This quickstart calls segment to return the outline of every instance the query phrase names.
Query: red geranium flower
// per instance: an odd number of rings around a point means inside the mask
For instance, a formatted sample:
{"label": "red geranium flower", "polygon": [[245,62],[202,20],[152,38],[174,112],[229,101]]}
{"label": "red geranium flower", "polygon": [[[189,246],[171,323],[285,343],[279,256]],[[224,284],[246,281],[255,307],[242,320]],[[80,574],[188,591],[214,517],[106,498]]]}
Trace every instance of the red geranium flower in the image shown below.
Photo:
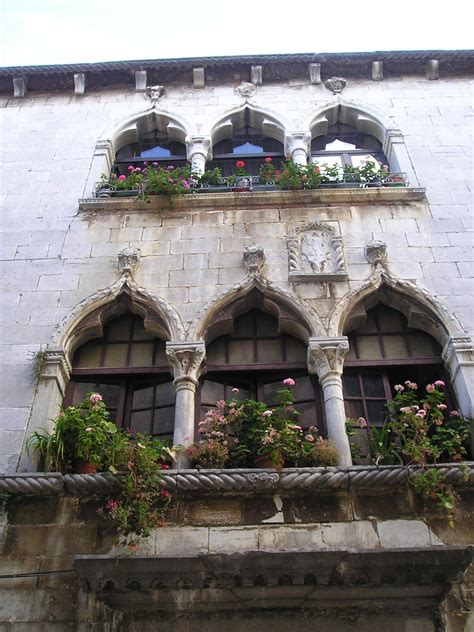
{"label": "red geranium flower", "polygon": [[245,167],[245,162],[240,160],[235,163],[237,168],[241,168]]}

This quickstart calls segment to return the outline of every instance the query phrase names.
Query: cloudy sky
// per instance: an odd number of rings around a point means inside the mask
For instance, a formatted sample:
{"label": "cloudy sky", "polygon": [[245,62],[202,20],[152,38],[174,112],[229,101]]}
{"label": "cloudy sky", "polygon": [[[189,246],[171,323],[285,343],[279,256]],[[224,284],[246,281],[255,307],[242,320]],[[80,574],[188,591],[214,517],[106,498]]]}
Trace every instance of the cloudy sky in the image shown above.
{"label": "cloudy sky", "polygon": [[0,66],[52,64],[119,60],[226,55],[303,52],[347,52],[385,50],[473,49],[472,19],[467,18],[468,10],[472,11],[472,0],[452,0],[446,5],[429,0],[293,0],[135,0],[0,0]]}

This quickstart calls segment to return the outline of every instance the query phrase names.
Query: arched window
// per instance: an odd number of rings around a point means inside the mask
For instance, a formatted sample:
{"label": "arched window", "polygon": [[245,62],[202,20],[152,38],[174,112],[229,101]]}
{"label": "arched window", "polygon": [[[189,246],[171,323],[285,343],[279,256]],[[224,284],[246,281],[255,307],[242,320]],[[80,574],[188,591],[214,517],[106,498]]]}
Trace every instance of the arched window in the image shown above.
{"label": "arched window", "polygon": [[354,126],[338,122],[328,127],[325,135],[314,137],[311,143],[311,149],[312,161],[320,165],[324,164],[335,165],[341,168],[348,167],[361,167],[365,162],[370,160],[378,166],[387,165],[388,161],[382,150],[382,145],[377,138],[369,134],[361,132]]}
{"label": "arched window", "polygon": [[145,329],[143,319],[131,313],[127,313],[105,324],[103,337],[91,340],[78,347],[73,358],[71,379],[66,390],[65,405],[78,404],[87,392],[96,391],[101,393],[111,416],[118,426],[129,429],[133,432],[148,433],[163,439],[172,438],[174,422],[174,411],[175,393],[165,352],[165,342],[149,334]]}
{"label": "arched window", "polygon": [[275,167],[279,167],[284,159],[284,148],[282,142],[266,134],[262,126],[262,117],[247,108],[233,117],[232,123],[221,128],[225,131],[220,134],[225,136],[213,145],[213,160],[209,163],[208,168],[219,167],[225,177],[236,172],[236,161],[244,161],[246,172],[251,175],[258,175],[261,164],[266,157],[271,157]]}
{"label": "arched window", "polygon": [[277,404],[275,397],[277,391],[282,388],[282,380],[288,377],[295,379],[296,385],[292,389],[295,396],[295,405],[300,414],[299,423],[305,428],[316,424],[323,430],[323,420],[322,399],[317,377],[307,374],[307,346],[302,341],[291,335],[279,332],[278,321],[272,316],[257,309],[253,309],[235,318],[232,333],[219,336],[207,345],[207,372],[202,381],[198,404],[198,420],[204,416],[206,410],[215,406],[218,400],[230,398],[232,388],[240,388],[238,396],[242,399],[250,398],[266,402],[270,407]]}
{"label": "arched window", "polygon": [[368,311],[364,324],[347,333],[349,340],[350,349],[344,365],[343,383],[346,412],[347,416],[353,418],[364,417],[370,424],[378,426],[383,424],[387,416],[386,402],[392,399],[393,385],[409,380],[417,382],[420,388],[437,379],[442,379],[447,382],[441,357],[441,347],[433,337],[423,331],[409,327],[406,317],[398,311],[379,303]]}
{"label": "arched window", "polygon": [[113,171],[118,175],[129,175],[127,170],[130,165],[137,166],[143,166],[145,162],[162,164],[165,166],[172,165],[176,167],[181,166],[186,164],[186,147],[184,143],[177,140],[170,139],[168,133],[157,129],[140,134],[135,142],[130,143],[123,146],[116,152],[115,162]]}

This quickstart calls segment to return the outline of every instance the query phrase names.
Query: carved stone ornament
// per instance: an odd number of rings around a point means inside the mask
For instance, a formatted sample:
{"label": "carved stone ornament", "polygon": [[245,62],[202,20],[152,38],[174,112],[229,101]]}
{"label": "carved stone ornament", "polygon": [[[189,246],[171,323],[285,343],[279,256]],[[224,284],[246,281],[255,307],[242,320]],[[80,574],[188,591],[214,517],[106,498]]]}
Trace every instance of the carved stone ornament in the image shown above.
{"label": "carved stone ornament", "polygon": [[346,79],[341,77],[336,77],[334,76],[324,82],[324,86],[330,91],[334,94],[341,93],[346,86]]}
{"label": "carved stone ornament", "polygon": [[250,274],[254,275],[258,274],[265,261],[265,254],[264,249],[256,245],[253,245],[245,247],[242,259],[245,267]]}
{"label": "carved stone ornament", "polygon": [[169,365],[173,368],[175,385],[178,381],[188,380],[197,385],[200,376],[204,368],[205,352],[205,346],[204,342],[185,342],[181,343],[166,343],[166,353]]}
{"label": "carved stone ornament", "polygon": [[145,98],[147,98],[153,105],[157,103],[160,98],[164,93],[164,86],[160,85],[155,85],[153,86],[147,86],[145,93]]}
{"label": "carved stone ornament", "polygon": [[332,226],[319,222],[314,222],[299,229],[294,236],[287,238],[289,274],[289,280],[293,282],[329,282],[345,280],[347,275],[344,259],[342,237],[336,234]]}
{"label": "carved stone ornament", "polygon": [[122,275],[129,275],[133,276],[137,270],[139,266],[140,260],[140,250],[127,247],[118,253],[118,269]]}
{"label": "carved stone ornament", "polygon": [[332,375],[342,375],[344,360],[349,350],[349,344],[346,336],[333,338],[310,338],[308,350],[308,369],[309,373],[317,373],[320,379]]}
{"label": "carved stone ornament", "polygon": [[374,265],[383,263],[386,261],[387,251],[387,247],[385,243],[381,241],[377,240],[372,240],[366,244],[365,249],[365,256],[368,262]]}
{"label": "carved stone ornament", "polygon": [[247,82],[243,82],[236,88],[236,92],[243,98],[247,100],[255,96],[256,92],[256,87],[253,83]]}

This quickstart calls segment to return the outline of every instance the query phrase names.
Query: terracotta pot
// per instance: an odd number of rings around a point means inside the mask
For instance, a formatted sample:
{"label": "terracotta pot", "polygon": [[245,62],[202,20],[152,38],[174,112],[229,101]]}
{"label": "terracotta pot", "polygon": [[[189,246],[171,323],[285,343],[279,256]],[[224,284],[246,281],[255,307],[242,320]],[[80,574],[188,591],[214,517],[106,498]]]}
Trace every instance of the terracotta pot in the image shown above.
{"label": "terracotta pot", "polygon": [[272,469],[281,470],[284,466],[284,460],[281,456],[279,460],[279,465],[280,466],[276,467],[269,456],[259,455],[254,458],[255,467],[263,469]]}
{"label": "terracotta pot", "polygon": [[97,467],[91,463],[82,459],[76,459],[73,463],[73,469],[76,474],[97,474]]}

